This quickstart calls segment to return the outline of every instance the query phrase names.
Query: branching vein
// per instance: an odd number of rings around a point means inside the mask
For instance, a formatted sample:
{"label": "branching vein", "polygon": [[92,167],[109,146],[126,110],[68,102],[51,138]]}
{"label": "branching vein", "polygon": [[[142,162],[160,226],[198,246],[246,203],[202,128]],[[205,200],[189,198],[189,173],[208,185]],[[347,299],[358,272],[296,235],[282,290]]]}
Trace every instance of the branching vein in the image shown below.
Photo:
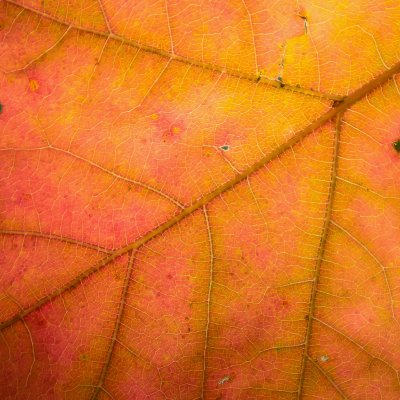
{"label": "branching vein", "polygon": [[135,252],[132,252],[129,258],[128,265],[120,300],[119,307],[111,339],[106,357],[100,376],[98,383],[94,392],[90,400],[97,400],[100,391],[104,391],[103,385],[110,366],[113,354],[114,349],[117,342],[119,330],[120,330],[122,318],[123,318],[126,302],[127,296],[132,274],[133,269]]}
{"label": "branching vein", "polygon": [[[40,11],[28,6],[24,6],[24,8],[43,17],[68,27],[68,30],[73,29],[80,31],[85,32],[115,40],[138,49],[142,51],[155,54],[173,61],[177,61],[186,64],[199,67],[203,69],[222,73],[242,79],[265,84],[269,86],[293,92],[298,92],[306,95],[328,99],[336,101],[343,101],[343,96],[328,94],[301,87],[294,85],[283,84],[275,80],[264,77],[260,77],[258,73],[251,74],[217,65],[182,56],[151,46],[133,40],[129,40],[123,37],[110,32],[104,32],[92,29],[81,27],[77,25],[71,24],[58,18]],[[5,2],[21,7],[22,6],[13,0],[5,0]],[[35,58],[35,60],[41,59],[43,53]],[[61,42],[61,37],[53,47]],[[7,74],[15,71],[6,71]]]}
{"label": "branching vein", "polygon": [[317,257],[317,263],[314,274],[314,281],[311,290],[310,305],[308,315],[308,321],[306,329],[304,351],[300,371],[300,379],[297,397],[298,400],[302,399],[307,361],[310,358],[308,353],[311,340],[312,329],[313,323],[319,278],[328,236],[329,226],[331,222],[331,216],[336,184],[337,167],[341,121],[341,113],[336,116],[336,121],[334,147],[331,174],[331,183],[329,189],[328,198],[320,244]]}
{"label": "branching vein", "polygon": [[209,245],[210,259],[209,283],[208,287],[207,300],[207,319],[206,323],[204,344],[203,355],[203,365],[201,389],[201,398],[204,399],[205,384],[207,364],[207,356],[209,336],[209,330],[211,314],[211,298],[213,283],[214,256],[213,243],[210,224],[207,210],[205,204],[203,207],[203,212],[205,219],[208,238]]}
{"label": "branching vein", "polygon": [[107,249],[101,246],[95,245],[81,241],[76,240],[62,236],[57,235],[53,234],[47,234],[39,232],[30,231],[8,230],[0,230],[0,234],[9,235],[22,236],[35,237],[53,240],[76,245],[92,249],[101,252],[111,254],[112,250]]}

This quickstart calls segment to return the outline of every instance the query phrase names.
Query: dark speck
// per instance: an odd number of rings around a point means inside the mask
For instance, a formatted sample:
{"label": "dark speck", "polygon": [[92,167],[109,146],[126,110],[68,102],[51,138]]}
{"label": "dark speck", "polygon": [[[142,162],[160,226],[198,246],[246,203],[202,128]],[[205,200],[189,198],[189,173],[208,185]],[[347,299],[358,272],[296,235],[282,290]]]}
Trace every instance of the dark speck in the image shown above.
{"label": "dark speck", "polygon": [[279,75],[276,79],[276,80],[279,85],[279,87],[281,87],[285,86],[283,82],[283,78],[280,76]]}
{"label": "dark speck", "polygon": [[400,153],[400,139],[396,140],[393,144],[393,148],[399,153]]}
{"label": "dark speck", "polygon": [[1,114],[3,110],[3,106],[1,102],[0,104],[0,112]]}
{"label": "dark speck", "polygon": [[220,145],[220,149],[224,151],[227,151],[231,148],[227,145],[222,145],[221,147]]}

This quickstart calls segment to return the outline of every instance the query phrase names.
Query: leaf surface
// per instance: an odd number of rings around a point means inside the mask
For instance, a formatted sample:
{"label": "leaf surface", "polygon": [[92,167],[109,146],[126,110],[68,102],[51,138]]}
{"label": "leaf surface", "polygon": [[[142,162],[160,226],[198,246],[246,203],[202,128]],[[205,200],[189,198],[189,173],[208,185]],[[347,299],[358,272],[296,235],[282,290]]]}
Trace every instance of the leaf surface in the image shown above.
{"label": "leaf surface", "polygon": [[3,0],[0,6],[1,133],[0,210],[0,393],[2,399],[297,399],[400,399],[400,247],[400,7],[397,1],[316,1],[306,0],[203,2],[164,0],[128,2],[120,0],[63,1]]}

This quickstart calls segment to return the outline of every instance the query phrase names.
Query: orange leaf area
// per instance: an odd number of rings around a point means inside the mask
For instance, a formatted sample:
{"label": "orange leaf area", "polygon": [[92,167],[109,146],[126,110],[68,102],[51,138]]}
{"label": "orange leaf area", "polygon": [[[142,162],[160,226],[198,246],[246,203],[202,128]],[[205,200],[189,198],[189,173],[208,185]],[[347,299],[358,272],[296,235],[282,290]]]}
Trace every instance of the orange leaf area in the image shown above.
{"label": "orange leaf area", "polygon": [[397,0],[359,1],[234,0],[230,1],[148,0],[129,2],[120,0],[64,1],[2,0],[0,9],[0,399],[111,400],[173,399],[360,400],[368,399],[395,400],[400,398],[400,64],[400,6]]}

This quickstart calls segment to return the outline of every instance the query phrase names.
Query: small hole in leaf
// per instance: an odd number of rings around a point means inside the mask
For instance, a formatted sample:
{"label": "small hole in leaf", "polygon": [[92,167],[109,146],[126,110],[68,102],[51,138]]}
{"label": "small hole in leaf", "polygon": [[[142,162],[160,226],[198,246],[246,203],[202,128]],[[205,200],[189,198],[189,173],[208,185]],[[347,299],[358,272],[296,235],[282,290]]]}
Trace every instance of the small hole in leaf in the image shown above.
{"label": "small hole in leaf", "polygon": [[322,355],[320,358],[321,362],[325,363],[325,362],[329,361],[329,356],[327,355]]}
{"label": "small hole in leaf", "polygon": [[0,112],[1,114],[3,110],[3,106],[1,102],[0,104]]}
{"label": "small hole in leaf", "polygon": [[220,146],[220,149],[224,151],[228,151],[230,148],[230,146],[228,145],[224,145]]}
{"label": "small hole in leaf", "polygon": [[400,152],[400,139],[399,139],[394,142],[393,143],[393,147],[399,154]]}

